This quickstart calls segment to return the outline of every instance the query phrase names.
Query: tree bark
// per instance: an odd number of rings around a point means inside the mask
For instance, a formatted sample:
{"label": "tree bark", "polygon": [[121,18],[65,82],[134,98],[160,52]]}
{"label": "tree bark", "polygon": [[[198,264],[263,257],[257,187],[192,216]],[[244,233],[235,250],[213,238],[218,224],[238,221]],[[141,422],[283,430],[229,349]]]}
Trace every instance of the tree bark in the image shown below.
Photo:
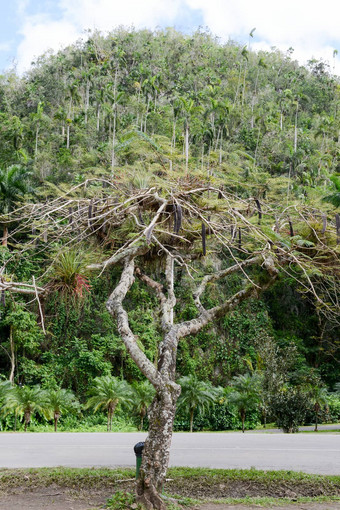
{"label": "tree bark", "polygon": [[[165,270],[167,293],[163,292],[163,286],[136,268],[136,275],[157,293],[160,305],[163,338],[159,345],[157,367],[149,360],[138,345],[137,340],[130,327],[128,314],[123,305],[124,300],[135,279],[135,258],[146,253],[149,249],[143,245],[126,248],[119,256],[111,257],[101,268],[122,261],[124,265],[119,282],[111,294],[107,302],[107,309],[117,320],[117,327],[127,351],[138,367],[155,388],[156,394],[149,410],[149,433],[144,448],[140,476],[137,482],[137,501],[148,509],[165,510],[165,505],[160,495],[164,483],[169,460],[170,448],[176,405],[180,392],[180,386],[175,383],[177,347],[181,338],[198,332],[208,323],[238,306],[241,302],[269,286],[276,279],[278,271],[271,256],[260,255],[234,265],[227,269],[205,277],[194,292],[195,305],[200,314],[197,318],[179,323],[174,323],[173,311],[176,304],[176,298],[173,287],[174,277],[173,255],[168,251]],[[252,283],[235,294],[222,304],[206,310],[199,300],[208,283],[222,278],[253,264],[262,266],[269,274],[269,282],[259,287]],[[168,203],[164,199],[152,222],[145,229],[145,237],[151,241],[153,225]]]}
{"label": "tree bark", "polygon": [[55,413],[54,416],[54,431],[57,432],[58,423],[59,417],[60,419],[60,415],[59,413]]}
{"label": "tree bark", "polygon": [[2,245],[2,246],[7,247],[8,243],[8,228],[6,225],[3,230]]}
{"label": "tree bark", "polygon": [[12,386],[14,385],[15,364],[15,347],[13,337],[13,329],[11,325],[10,328],[10,351],[11,355],[10,356],[11,366],[11,370],[9,378],[9,380]]}
{"label": "tree bark", "polygon": [[188,173],[188,168],[189,150],[189,127],[188,122],[186,122],[185,133],[185,160],[186,176]]}
{"label": "tree bark", "polygon": [[190,431],[192,434],[193,430],[193,421],[194,411],[192,408],[190,411]]}
{"label": "tree bark", "polygon": [[160,495],[164,484],[169,461],[170,447],[177,400],[180,393],[180,387],[176,384],[165,385],[157,391],[149,410],[149,431],[143,452],[143,458],[141,467],[140,476],[137,482],[137,501],[145,506],[149,510],[155,509],[160,510],[165,510],[165,505]]}
{"label": "tree bark", "polygon": [[25,411],[24,415],[25,425],[24,431],[26,432],[31,419],[31,415],[30,411]]}
{"label": "tree bark", "polygon": [[314,430],[315,432],[318,431],[318,412],[320,411],[320,407],[318,403],[316,403],[314,407],[315,415],[315,426]]}
{"label": "tree bark", "polygon": [[112,426],[112,413],[110,408],[108,409],[107,422],[107,432],[111,430]]}
{"label": "tree bark", "polygon": [[245,430],[244,424],[245,422],[245,413],[242,409],[241,413],[242,427],[242,431],[244,434]]}
{"label": "tree bark", "polygon": [[118,402],[113,402],[115,403],[111,403],[108,408],[108,414],[107,427],[107,431],[112,431],[112,424],[113,416],[115,411],[116,405],[117,407]]}

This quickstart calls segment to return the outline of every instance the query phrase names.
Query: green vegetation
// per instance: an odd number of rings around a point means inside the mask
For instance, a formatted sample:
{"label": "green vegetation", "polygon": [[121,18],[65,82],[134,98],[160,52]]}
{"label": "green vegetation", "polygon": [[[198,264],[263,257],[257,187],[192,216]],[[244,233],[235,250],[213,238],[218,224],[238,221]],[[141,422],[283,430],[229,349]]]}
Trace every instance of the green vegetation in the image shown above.
{"label": "green vegetation", "polygon": [[204,414],[212,403],[217,400],[217,399],[221,392],[217,388],[213,388],[211,384],[201,381],[200,382],[195,375],[185,376],[179,379],[179,383],[181,387],[181,394],[178,403],[179,412],[182,408],[189,413],[190,419],[190,432],[194,431],[193,430],[194,413]]}
{"label": "green vegetation", "polygon": [[[55,430],[103,427],[105,411],[108,428],[148,427],[147,410],[154,392],[129,355],[105,302],[121,278],[118,267],[101,268],[102,279],[91,268],[134,241],[141,242],[141,233],[155,216],[158,204],[145,194],[156,189],[159,198],[174,197],[157,229],[158,241],[170,251],[188,249],[185,263],[176,265],[173,285],[177,300],[174,310],[174,322],[194,320],[198,314],[192,291],[192,274],[199,279],[239,262],[269,246],[275,259],[284,251],[290,259],[271,287],[210,322],[196,334],[184,336],[178,344],[176,378],[182,386],[182,395],[174,426],[185,430],[220,430],[253,428],[271,419],[286,431],[296,431],[301,424],[340,420],[339,371],[339,264],[340,230],[339,201],[339,131],[340,82],[325,63],[311,60],[306,68],[294,61],[290,52],[255,52],[232,42],[221,44],[210,34],[200,31],[189,37],[172,30],[154,32],[117,30],[105,36],[94,31],[85,43],[73,45],[58,53],[39,57],[25,76],[19,78],[11,72],[0,77],[0,226],[3,233],[0,254],[0,382],[1,430],[13,430],[23,416],[25,431],[32,420],[34,429],[45,426],[45,419],[53,420]],[[143,278],[143,268],[124,302],[136,343],[155,367],[161,361],[158,348],[161,338],[160,300]],[[219,305],[243,288],[243,276],[260,286],[266,283],[262,264],[222,280],[210,282],[201,302],[207,309]],[[162,286],[167,280],[152,228],[146,241],[152,246],[147,261],[147,275]],[[115,216],[131,198],[138,204],[134,212]],[[243,215],[246,223],[236,216],[230,221],[230,210]],[[217,230],[224,217],[225,231]],[[304,269],[295,262],[302,256]]]}
{"label": "green vegetation", "polygon": [[242,422],[242,432],[244,432],[244,427],[247,410],[248,411],[256,407],[260,400],[260,381],[256,373],[255,375],[246,374],[234,377],[232,385],[232,390],[229,395],[230,402],[235,404],[237,408],[241,418]]}
{"label": "green vegetation", "polygon": [[107,430],[112,431],[112,419],[118,404],[124,405],[132,403],[131,390],[128,384],[123,380],[109,376],[102,376],[94,379],[93,385],[89,392],[91,396],[88,401],[87,407],[92,407],[96,413],[101,407],[107,411]]}

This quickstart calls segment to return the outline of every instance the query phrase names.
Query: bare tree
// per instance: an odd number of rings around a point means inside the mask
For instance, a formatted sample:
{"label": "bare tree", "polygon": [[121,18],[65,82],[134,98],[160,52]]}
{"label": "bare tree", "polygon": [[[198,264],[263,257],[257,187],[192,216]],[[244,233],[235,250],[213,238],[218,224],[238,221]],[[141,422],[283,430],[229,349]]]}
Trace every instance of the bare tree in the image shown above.
{"label": "bare tree", "polygon": [[[108,181],[99,194],[96,180],[86,182],[48,203],[31,205],[16,212],[19,228],[11,235],[21,234],[34,224],[41,244],[46,231],[51,242],[62,239],[64,247],[78,242],[101,246],[103,255],[109,250],[109,257],[88,267],[100,276],[113,266],[120,265],[122,269],[118,280],[107,301],[107,308],[117,321],[117,327],[128,353],[156,391],[149,412],[149,431],[144,450],[140,476],[137,482],[137,499],[148,509],[164,510],[165,506],[160,495],[167,471],[176,405],[181,387],[175,382],[177,349],[181,339],[199,332],[203,327],[238,307],[245,300],[256,297],[274,283],[281,272],[291,272],[298,281],[302,290],[310,292],[320,304],[324,304],[331,315],[337,308],[337,293],[333,291],[333,302],[323,303],[313,284],[312,270],[331,279],[339,270],[339,255],[335,248],[335,228],[333,233],[334,243],[326,243],[311,225],[316,212],[291,208],[286,210],[261,204],[261,225],[255,215],[259,208],[254,199],[242,200],[223,189],[216,189],[187,179],[172,186],[135,190],[123,186],[119,188]],[[143,352],[131,327],[125,300],[137,276],[158,298],[162,339],[158,347],[157,366]],[[197,313],[194,319],[177,322],[175,311],[176,301],[175,283],[178,268],[187,272]],[[211,288],[236,273],[240,274],[238,290],[213,307],[207,307],[205,297]],[[46,292],[43,281],[47,274],[40,276],[39,284],[13,282],[9,278],[0,280],[0,290],[29,293],[38,297]],[[226,267],[200,276],[199,265],[204,253],[217,253]],[[163,273],[155,279],[150,268],[150,260],[157,261]],[[304,232],[310,228],[313,242],[296,234],[303,224]],[[290,223],[294,223],[295,235],[291,235]]]}

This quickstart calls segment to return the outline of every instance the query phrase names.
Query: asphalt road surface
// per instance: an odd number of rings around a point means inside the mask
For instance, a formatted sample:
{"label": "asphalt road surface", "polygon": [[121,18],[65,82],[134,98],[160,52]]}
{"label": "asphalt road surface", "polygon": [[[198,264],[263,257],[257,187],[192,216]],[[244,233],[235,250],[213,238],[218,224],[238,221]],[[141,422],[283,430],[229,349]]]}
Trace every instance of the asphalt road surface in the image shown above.
{"label": "asphalt road surface", "polygon": [[[340,474],[340,435],[328,433],[317,434],[262,434],[249,432],[244,434],[237,433],[175,433],[172,441],[170,465],[179,466],[222,468],[234,468],[281,469],[323,474]],[[63,466],[70,467],[114,467],[135,465],[134,444],[145,439],[146,433],[0,433],[0,467],[6,468]]]}

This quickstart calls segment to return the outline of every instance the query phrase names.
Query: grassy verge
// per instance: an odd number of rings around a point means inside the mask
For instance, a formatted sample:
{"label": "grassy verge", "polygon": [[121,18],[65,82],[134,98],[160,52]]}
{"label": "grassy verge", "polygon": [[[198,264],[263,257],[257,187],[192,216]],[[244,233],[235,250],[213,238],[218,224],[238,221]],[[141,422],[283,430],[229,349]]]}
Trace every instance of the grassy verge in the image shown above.
{"label": "grassy verge", "polygon": [[[231,470],[192,468],[170,468],[164,494],[169,500],[169,508],[173,507],[175,500],[182,507],[191,507],[207,501],[219,503],[253,505],[265,507],[274,504],[278,506],[290,503],[302,503],[326,501],[340,501],[340,476],[332,476],[316,475],[290,471],[262,471],[254,469],[246,470]],[[0,469],[0,493],[4,492],[14,494],[18,491],[26,490],[32,492],[51,486],[60,488],[64,490],[78,493],[102,492],[104,501],[110,493],[112,496],[108,502],[108,507],[115,510],[135,508],[133,501],[135,470],[123,468],[117,469],[96,469],[42,468],[40,469]]]}

